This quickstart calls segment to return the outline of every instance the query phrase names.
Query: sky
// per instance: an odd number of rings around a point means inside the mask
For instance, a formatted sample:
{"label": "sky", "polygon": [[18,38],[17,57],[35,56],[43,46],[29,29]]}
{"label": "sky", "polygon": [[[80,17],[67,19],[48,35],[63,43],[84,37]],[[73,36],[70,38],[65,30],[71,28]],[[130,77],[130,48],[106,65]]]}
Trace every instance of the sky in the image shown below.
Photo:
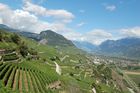
{"label": "sky", "polygon": [[140,37],[140,0],[0,0],[0,24],[4,24],[12,28],[21,30],[22,31],[27,31],[36,33],[40,33],[42,31],[48,30],[52,30],[66,37],[67,39],[81,41],[86,41],[96,45],[98,45],[102,42],[109,39],[113,39],[114,40],[127,37]]}

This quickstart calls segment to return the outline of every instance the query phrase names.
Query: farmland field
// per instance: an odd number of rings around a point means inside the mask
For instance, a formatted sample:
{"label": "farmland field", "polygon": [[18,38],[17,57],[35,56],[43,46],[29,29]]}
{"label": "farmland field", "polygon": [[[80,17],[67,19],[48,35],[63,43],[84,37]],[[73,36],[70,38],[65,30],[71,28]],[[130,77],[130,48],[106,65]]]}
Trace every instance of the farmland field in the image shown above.
{"label": "farmland field", "polygon": [[134,71],[125,71],[126,74],[139,86],[140,89],[140,72]]}
{"label": "farmland field", "polygon": [[[47,86],[52,83],[56,81],[57,81],[57,75],[53,74],[56,72],[51,72],[51,70],[48,71],[50,72],[45,72],[45,69],[44,72],[40,70],[39,70],[35,67],[37,63],[32,62],[33,65],[34,63],[34,65],[32,68],[28,62],[24,62],[24,64],[20,63],[0,63],[0,71],[1,69],[0,75],[0,79],[3,83],[5,87],[11,89],[16,92],[20,91],[19,92],[21,93],[25,92],[42,93],[46,93],[51,92]],[[51,74],[51,78],[50,76]]]}
{"label": "farmland field", "polygon": [[[125,75],[117,63],[120,62],[120,59],[114,60],[114,58],[106,57],[97,55],[89,54],[79,49],[74,46],[66,46],[68,47],[60,46],[55,46],[40,44],[40,42],[30,38],[24,37],[18,34],[1,30],[0,31],[1,38],[0,45],[0,93],[129,93],[128,87],[137,92],[140,93],[138,87],[140,82],[139,77],[140,76],[139,72],[131,72],[128,70]],[[54,36],[61,36],[56,33],[48,31],[54,34]],[[48,32],[45,32],[44,36],[48,34]],[[64,37],[61,41],[65,41]],[[54,40],[56,41],[52,43],[54,43],[58,40]],[[136,67],[135,70],[139,68]]]}

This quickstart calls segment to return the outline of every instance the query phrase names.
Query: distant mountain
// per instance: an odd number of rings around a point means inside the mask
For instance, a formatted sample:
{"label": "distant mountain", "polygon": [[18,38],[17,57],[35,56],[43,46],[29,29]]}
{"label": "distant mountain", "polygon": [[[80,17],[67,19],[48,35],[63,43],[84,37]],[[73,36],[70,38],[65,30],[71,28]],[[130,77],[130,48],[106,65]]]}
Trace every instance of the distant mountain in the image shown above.
{"label": "distant mountain", "polygon": [[21,31],[14,29],[11,28],[5,25],[1,24],[0,25],[0,29],[2,29],[6,30],[10,32],[15,32],[20,34],[26,37],[31,38],[37,41],[42,44],[47,44],[53,46],[61,46],[59,47],[66,46],[70,46],[74,47],[76,46],[81,49],[89,52],[99,54],[112,56],[116,56],[136,58],[140,58],[140,38],[130,37],[117,40],[107,40],[102,43],[98,46],[92,44],[87,42],[71,41],[66,39],[65,37],[50,30],[43,31],[39,34],[28,32]]}
{"label": "distant mountain", "polygon": [[93,52],[97,47],[97,46],[85,41],[73,41],[73,42],[75,45],[76,46],[81,49],[88,52]]}
{"label": "distant mountain", "polygon": [[108,40],[104,42],[100,45],[98,47],[98,53],[106,55],[123,56],[137,58],[139,58],[140,56],[140,38],[130,37],[129,38],[125,38],[121,39],[114,41],[116,40]]}
{"label": "distant mountain", "polygon": [[54,46],[76,46],[72,43],[73,42],[69,40],[64,37],[64,36],[50,30],[45,30],[47,31],[43,31],[39,34],[40,36],[40,38],[45,39],[47,40],[47,44]]}
{"label": "distant mountain", "polygon": [[136,58],[140,58],[140,38],[130,37],[126,38],[125,38],[117,40],[107,40],[103,42],[99,45],[97,46],[87,42],[73,41],[74,44],[79,48],[88,52],[100,55],[112,56],[123,57]]}
{"label": "distant mountain", "polygon": [[6,29],[9,28],[9,27],[3,24],[0,24],[0,28]]}
{"label": "distant mountain", "polygon": [[50,30],[48,30],[40,32],[40,34],[28,32],[20,32],[20,34],[26,37],[31,38],[35,40],[41,42],[39,43],[45,44],[45,43],[52,46],[73,46],[75,45],[71,42],[73,41],[68,40],[63,36],[59,34],[57,34],[57,33]]}
{"label": "distant mountain", "polygon": [[7,31],[14,32],[18,32],[19,30],[14,29],[7,26],[8,25],[0,24],[0,29],[3,29]]}
{"label": "distant mountain", "polygon": [[[19,34],[24,36],[25,37],[31,38],[43,44],[46,44],[46,41],[48,45],[57,46],[71,46],[75,47],[76,46],[72,43],[73,42],[67,39],[63,36],[57,33],[50,30],[43,31],[39,34],[25,31],[21,31],[14,29],[11,28],[3,24],[0,24],[0,29],[3,29],[10,32],[15,32]],[[45,39],[47,40],[44,40]]]}
{"label": "distant mountain", "polygon": [[39,34],[30,32],[26,32],[22,31],[24,32],[17,32],[20,34],[24,36],[25,37],[31,38],[37,41],[40,41],[42,39]]}

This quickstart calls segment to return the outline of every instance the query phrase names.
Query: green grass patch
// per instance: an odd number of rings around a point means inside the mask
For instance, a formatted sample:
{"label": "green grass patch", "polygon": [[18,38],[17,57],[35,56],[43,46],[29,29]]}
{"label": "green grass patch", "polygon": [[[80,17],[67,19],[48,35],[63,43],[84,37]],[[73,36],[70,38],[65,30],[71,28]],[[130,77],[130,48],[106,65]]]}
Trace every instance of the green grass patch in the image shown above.
{"label": "green grass patch", "polygon": [[128,75],[139,87],[140,89],[140,75],[132,74],[128,74]]}

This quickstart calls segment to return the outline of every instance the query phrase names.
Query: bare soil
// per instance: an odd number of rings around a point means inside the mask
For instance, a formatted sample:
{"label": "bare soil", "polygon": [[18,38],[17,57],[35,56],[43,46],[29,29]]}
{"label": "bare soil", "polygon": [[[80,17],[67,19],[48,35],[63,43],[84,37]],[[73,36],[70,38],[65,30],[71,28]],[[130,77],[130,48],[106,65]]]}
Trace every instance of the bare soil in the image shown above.
{"label": "bare soil", "polygon": [[18,81],[18,77],[17,77],[19,70],[17,68],[16,72],[13,85],[13,90],[16,90],[16,85]]}

